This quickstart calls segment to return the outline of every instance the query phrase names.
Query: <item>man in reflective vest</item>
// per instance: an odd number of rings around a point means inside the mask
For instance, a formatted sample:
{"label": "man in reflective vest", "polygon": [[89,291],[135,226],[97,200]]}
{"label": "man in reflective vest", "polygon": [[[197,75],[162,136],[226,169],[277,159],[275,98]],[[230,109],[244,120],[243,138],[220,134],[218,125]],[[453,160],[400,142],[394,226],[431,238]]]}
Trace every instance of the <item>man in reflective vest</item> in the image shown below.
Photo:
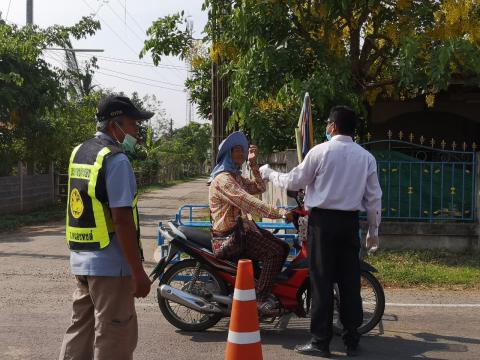
{"label": "man in reflective vest", "polygon": [[153,113],[138,110],[128,97],[109,95],[99,103],[97,115],[97,132],[93,138],[77,146],[71,154],[69,166],[68,197],[66,223],[66,239],[71,252],[70,263],[72,273],[76,276],[77,286],[73,296],[73,311],[71,324],[65,334],[59,359],[94,359],[99,360],[108,359],[125,360],[133,358],[133,352],[137,344],[138,330],[134,301],[134,297],[146,297],[150,290],[151,283],[143,268],[137,205],[137,187],[132,167],[125,153],[134,149],[138,132],[137,122],[151,118]]}

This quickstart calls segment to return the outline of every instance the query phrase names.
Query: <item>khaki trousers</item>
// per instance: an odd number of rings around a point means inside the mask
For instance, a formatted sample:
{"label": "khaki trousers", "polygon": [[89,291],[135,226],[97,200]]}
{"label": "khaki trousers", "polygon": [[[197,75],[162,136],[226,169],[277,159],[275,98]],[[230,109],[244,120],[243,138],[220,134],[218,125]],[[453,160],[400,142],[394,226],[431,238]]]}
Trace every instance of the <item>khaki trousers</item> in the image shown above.
{"label": "khaki trousers", "polygon": [[104,360],[108,359],[123,360],[131,360],[137,344],[138,334],[137,318],[134,303],[134,285],[131,277],[76,276],[77,282],[77,288],[73,295],[73,306],[72,321],[63,339],[59,360]]}

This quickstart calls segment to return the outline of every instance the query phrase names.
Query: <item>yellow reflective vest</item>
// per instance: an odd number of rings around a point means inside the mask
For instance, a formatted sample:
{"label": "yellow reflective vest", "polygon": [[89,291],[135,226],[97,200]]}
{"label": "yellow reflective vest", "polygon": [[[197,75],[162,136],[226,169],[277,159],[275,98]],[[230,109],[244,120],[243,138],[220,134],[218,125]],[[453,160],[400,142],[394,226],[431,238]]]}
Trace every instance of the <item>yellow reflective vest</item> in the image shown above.
{"label": "yellow reflective vest", "polygon": [[[77,251],[89,251],[103,249],[109,245],[111,237],[114,233],[105,180],[105,173],[103,165],[106,158],[122,152],[116,144],[105,139],[96,137],[77,146],[73,151],[70,158],[68,174],[68,194],[66,224],[66,239],[70,249]],[[137,239],[141,251],[140,232],[137,203],[139,198],[136,193],[132,205],[132,211],[137,233]]]}

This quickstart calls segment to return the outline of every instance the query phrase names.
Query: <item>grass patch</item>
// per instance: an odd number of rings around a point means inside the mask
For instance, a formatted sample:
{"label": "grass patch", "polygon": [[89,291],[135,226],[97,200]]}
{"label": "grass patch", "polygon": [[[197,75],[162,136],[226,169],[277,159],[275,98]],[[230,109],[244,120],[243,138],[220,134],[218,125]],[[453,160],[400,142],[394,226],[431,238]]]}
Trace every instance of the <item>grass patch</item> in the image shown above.
{"label": "grass patch", "polygon": [[369,263],[378,269],[378,273],[376,274],[384,286],[409,288],[410,287],[440,288],[459,289],[480,289],[480,252],[470,252],[456,253],[439,250],[404,250],[400,251],[388,250],[384,250],[376,253],[367,259]]}
{"label": "grass patch", "polygon": [[3,214],[0,218],[0,232],[14,230],[22,226],[43,224],[46,222],[57,220],[65,219],[66,205],[64,202],[60,202],[26,213]]}

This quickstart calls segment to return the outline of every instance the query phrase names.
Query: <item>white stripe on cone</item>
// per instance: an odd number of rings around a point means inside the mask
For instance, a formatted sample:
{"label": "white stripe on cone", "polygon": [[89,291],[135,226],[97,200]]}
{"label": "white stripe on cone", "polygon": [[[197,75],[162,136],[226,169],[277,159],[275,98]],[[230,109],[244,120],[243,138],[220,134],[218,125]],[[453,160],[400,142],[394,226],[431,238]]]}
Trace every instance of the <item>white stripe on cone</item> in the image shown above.
{"label": "white stripe on cone", "polygon": [[261,339],[260,338],[260,331],[248,332],[235,332],[230,330],[228,336],[228,342],[241,345],[258,343]]}
{"label": "white stripe on cone", "polygon": [[254,289],[243,290],[237,289],[235,288],[234,292],[233,299],[240,301],[252,301],[256,300],[256,293]]}

